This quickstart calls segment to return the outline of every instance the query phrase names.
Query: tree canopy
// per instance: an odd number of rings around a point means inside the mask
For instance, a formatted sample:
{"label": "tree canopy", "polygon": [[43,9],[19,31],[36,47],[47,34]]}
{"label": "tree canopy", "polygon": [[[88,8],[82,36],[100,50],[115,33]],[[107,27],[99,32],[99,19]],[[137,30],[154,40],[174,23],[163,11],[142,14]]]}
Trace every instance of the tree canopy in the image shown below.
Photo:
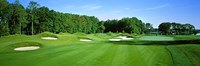
{"label": "tree canopy", "polygon": [[131,33],[140,34],[144,33],[144,27],[145,29],[144,24],[141,20],[140,20],[135,17],[131,17],[133,18],[123,18],[120,20],[109,20],[105,21],[104,26],[106,27],[105,32],[122,32]]}
{"label": "tree canopy", "polygon": [[40,6],[37,2],[31,1],[28,6],[29,7],[25,8],[20,4],[19,0],[17,0],[13,3],[9,3],[5,0],[1,0],[0,3],[0,34],[1,36],[5,35],[14,34],[23,34],[32,35],[46,31],[52,32],[55,33],[63,32],[74,33],[78,32],[89,33],[103,32],[105,28],[102,22],[99,22],[99,19],[93,16],[80,15],[67,13],[63,13],[52,10],[51,11],[48,7],[42,6]]}
{"label": "tree canopy", "polygon": [[197,33],[194,26],[190,24],[183,24],[172,22],[173,23],[168,22],[164,22],[160,24],[159,27],[159,32],[160,30],[161,34],[166,35],[187,35],[196,34]]}
{"label": "tree canopy", "polygon": [[[95,33],[100,32],[98,33],[107,32],[122,32],[138,34],[149,33],[153,28],[151,24],[149,23],[143,23],[142,20],[137,19],[139,18],[134,17],[128,18],[130,17],[123,18],[119,20],[113,20],[99,21],[98,17],[92,16],[82,15],[67,13],[58,12],[53,10],[51,10],[47,7],[43,6],[40,6],[37,2],[31,1],[30,1],[29,5],[25,8],[20,4],[19,0],[17,0],[13,3],[8,3],[7,0],[0,0],[0,36],[3,36],[13,34],[21,34],[32,35],[47,31],[49,32],[56,33],[62,32],[73,33],[79,32],[88,33]],[[193,25],[189,24],[181,24],[173,22],[173,23],[166,22],[159,25],[159,30],[162,34],[167,35],[174,34],[179,35],[183,35],[194,34],[195,32],[195,28]]]}

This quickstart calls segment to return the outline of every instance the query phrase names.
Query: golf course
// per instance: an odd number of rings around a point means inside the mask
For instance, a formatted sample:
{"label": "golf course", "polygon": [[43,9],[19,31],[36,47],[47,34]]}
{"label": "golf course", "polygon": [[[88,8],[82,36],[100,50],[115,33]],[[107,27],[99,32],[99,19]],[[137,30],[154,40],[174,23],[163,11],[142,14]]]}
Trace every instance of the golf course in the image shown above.
{"label": "golf course", "polygon": [[180,1],[176,0],[0,0],[0,66],[200,66],[200,26],[199,21],[200,13],[200,0],[184,0]]}
{"label": "golf course", "polygon": [[[64,33],[55,34],[48,32],[44,32],[39,34],[30,36],[24,35],[12,35],[0,37],[0,66],[200,66],[200,40],[200,36],[161,36],[163,35],[155,36],[135,35],[120,33],[100,33],[92,34],[76,33],[72,34]],[[29,47],[29,46],[33,47],[35,46],[40,47],[32,50],[23,49],[25,50],[15,50],[16,48],[23,47]],[[108,39],[120,39],[119,36],[125,36],[133,39],[126,40],[112,41]],[[57,39],[43,39],[44,37],[55,38]],[[185,42],[180,43],[184,40]]]}

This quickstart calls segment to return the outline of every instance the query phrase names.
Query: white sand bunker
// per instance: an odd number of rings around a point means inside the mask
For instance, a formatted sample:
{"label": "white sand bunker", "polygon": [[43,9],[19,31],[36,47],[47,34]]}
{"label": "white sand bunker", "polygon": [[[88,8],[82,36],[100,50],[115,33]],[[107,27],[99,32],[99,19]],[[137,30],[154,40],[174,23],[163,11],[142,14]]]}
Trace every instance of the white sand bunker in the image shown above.
{"label": "white sand bunker", "polygon": [[132,40],[134,38],[129,38],[126,36],[119,36],[113,39],[109,39],[109,41],[115,41],[128,40]]}
{"label": "white sand bunker", "polygon": [[116,39],[118,38],[114,39],[109,39],[109,41],[121,41],[121,39]]}
{"label": "white sand bunker", "polygon": [[51,40],[57,40],[59,38],[49,37],[43,37],[40,39]]}
{"label": "white sand bunker", "polygon": [[39,46],[28,46],[26,47],[20,47],[13,49],[16,51],[27,51],[32,50],[36,50],[40,48]]}
{"label": "white sand bunker", "polygon": [[132,40],[134,38],[129,38],[126,36],[120,36],[116,38],[120,38],[122,40]]}
{"label": "white sand bunker", "polygon": [[93,40],[87,39],[80,39],[80,41],[87,42],[91,42]]}

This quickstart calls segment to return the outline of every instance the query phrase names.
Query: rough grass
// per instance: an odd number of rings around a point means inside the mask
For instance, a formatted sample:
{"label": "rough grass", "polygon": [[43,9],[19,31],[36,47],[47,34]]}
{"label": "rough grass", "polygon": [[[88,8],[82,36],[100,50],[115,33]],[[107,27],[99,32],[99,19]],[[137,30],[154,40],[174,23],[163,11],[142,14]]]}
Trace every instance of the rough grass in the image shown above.
{"label": "rough grass", "polygon": [[[135,43],[140,43],[134,40],[131,42],[115,42],[117,43],[108,42],[108,39],[120,35],[115,33],[109,34],[100,33],[98,34],[84,34],[78,35],[80,34],[73,34],[63,33],[61,34],[55,34],[59,39],[60,40],[53,41],[47,40],[43,40],[39,38],[40,34],[32,36],[20,35],[14,35],[3,37],[0,38],[0,66],[199,66],[200,64],[200,50],[200,45],[196,44],[168,45],[163,45],[160,43],[156,43],[159,44],[161,45],[129,45],[126,43],[131,43],[135,41]],[[21,46],[20,44],[24,44],[23,42],[28,43],[24,45],[30,45],[30,41],[32,43],[38,43],[42,45],[42,48],[38,50],[21,52],[13,51],[8,51],[8,48],[14,46],[14,44]],[[79,41],[79,37],[84,37],[88,38],[93,39],[93,41],[88,43],[89,42],[81,42]],[[181,39],[180,37],[176,36],[175,36],[174,40]],[[200,38],[200,37],[195,37],[195,40],[196,39]],[[193,36],[189,37],[187,37],[192,39]],[[153,38],[158,38],[156,37],[150,37]],[[138,37],[139,40],[139,36],[134,36]]]}

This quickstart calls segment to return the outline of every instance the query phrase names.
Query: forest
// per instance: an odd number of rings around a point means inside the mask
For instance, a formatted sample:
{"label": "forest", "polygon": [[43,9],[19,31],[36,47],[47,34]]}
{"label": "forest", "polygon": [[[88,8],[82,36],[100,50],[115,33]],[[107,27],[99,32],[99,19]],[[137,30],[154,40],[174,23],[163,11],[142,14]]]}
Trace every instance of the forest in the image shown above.
{"label": "forest", "polygon": [[[22,6],[22,4],[20,4],[19,0],[17,0],[13,3],[6,2],[8,1],[6,0],[0,0],[0,36],[3,36],[15,34],[19,34],[32,35],[44,32],[46,31],[54,33],[58,33],[62,32],[67,33],[73,33],[80,32],[89,34],[91,33],[95,33],[118,32],[122,32],[138,34],[146,34],[150,32],[154,29],[150,23],[145,23],[141,20],[136,17],[130,17],[132,18],[126,17],[119,20],[115,19],[112,20],[100,21],[97,17],[93,16],[81,15],[68,13],[64,13],[53,10],[51,10],[47,7],[39,5],[37,2],[31,1],[27,7]],[[189,24],[184,24],[164,22],[165,23],[160,24],[159,27],[159,32],[164,35],[176,34],[177,35],[185,35],[194,34],[196,33],[195,28],[193,25]]]}

